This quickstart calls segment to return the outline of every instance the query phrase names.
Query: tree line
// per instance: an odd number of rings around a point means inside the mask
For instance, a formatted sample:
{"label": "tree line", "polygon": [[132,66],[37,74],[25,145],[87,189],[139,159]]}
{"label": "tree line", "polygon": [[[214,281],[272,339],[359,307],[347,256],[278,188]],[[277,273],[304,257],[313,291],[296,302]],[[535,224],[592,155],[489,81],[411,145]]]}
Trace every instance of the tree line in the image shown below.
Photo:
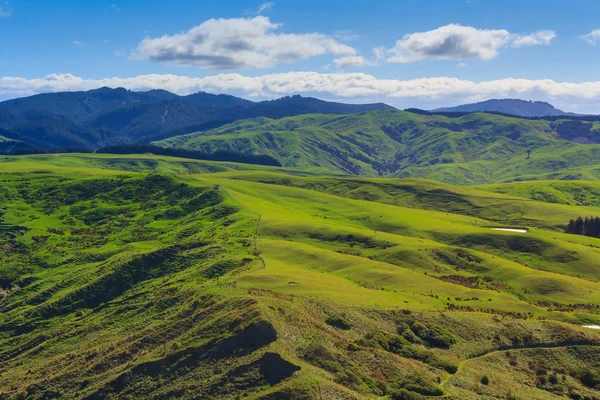
{"label": "tree line", "polygon": [[600,238],[600,217],[588,217],[584,218],[580,217],[575,220],[571,219],[566,229],[567,233],[587,236],[591,237]]}
{"label": "tree line", "polygon": [[97,150],[96,153],[115,154],[151,154],[201,160],[234,162],[239,163],[253,164],[275,166],[282,166],[280,162],[272,156],[266,155],[246,154],[237,152],[225,151],[220,151],[209,153],[193,150],[177,148],[166,148],[153,145],[143,144],[124,144],[105,147]]}

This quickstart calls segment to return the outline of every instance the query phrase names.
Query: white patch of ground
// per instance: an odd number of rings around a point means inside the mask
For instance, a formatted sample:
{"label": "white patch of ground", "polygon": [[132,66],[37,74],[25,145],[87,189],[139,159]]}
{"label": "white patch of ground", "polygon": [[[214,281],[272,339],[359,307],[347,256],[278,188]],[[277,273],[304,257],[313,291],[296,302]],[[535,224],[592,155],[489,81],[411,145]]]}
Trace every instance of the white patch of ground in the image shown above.
{"label": "white patch of ground", "polygon": [[600,330],[600,326],[598,325],[585,325],[581,327],[585,328],[599,330]]}
{"label": "white patch of ground", "polygon": [[501,231],[513,232],[522,233],[528,233],[528,230],[526,229],[507,228],[506,228],[491,228],[492,230]]}

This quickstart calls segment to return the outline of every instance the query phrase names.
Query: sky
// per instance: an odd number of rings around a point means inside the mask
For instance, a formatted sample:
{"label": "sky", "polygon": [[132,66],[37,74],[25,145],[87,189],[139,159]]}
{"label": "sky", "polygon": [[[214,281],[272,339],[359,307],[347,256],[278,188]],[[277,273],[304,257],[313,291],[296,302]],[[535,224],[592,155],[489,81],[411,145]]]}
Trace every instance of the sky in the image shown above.
{"label": "sky", "polygon": [[268,2],[241,0],[93,0],[0,0],[0,101],[45,92],[87,90],[103,86],[127,88],[133,90],[164,89],[181,95],[196,92],[226,93],[258,100],[298,94],[351,103],[384,102],[400,108],[416,107],[426,109],[474,102],[494,98],[516,98],[549,102],[562,110],[583,113],[600,113],[600,0],[277,0]]}

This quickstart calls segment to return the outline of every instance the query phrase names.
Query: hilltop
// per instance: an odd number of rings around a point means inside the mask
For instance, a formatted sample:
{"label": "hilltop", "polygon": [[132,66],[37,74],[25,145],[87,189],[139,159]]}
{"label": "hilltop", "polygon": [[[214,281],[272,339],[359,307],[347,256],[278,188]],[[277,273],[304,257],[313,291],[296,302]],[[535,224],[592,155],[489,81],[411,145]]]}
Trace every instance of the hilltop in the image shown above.
{"label": "hilltop", "polygon": [[540,117],[566,115],[572,114],[557,109],[552,105],[546,102],[536,101],[528,101],[517,99],[494,99],[481,102],[450,107],[439,108],[432,111],[437,112],[493,112],[524,117]]}

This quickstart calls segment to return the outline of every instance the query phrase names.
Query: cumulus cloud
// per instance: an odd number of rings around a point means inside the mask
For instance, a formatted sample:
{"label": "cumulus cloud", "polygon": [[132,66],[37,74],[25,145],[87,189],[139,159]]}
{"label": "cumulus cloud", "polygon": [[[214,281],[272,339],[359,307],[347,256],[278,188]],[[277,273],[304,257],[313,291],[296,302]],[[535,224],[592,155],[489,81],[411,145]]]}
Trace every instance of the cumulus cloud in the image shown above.
{"label": "cumulus cloud", "polygon": [[372,65],[372,62],[368,60],[362,56],[346,56],[337,58],[332,61],[334,65],[338,68],[347,68],[352,67],[367,66]]}
{"label": "cumulus cloud", "polygon": [[369,100],[389,102],[396,105],[415,106],[456,103],[475,98],[482,100],[493,98],[523,98],[550,101],[569,110],[578,105],[581,112],[600,112],[597,105],[600,98],[600,81],[575,83],[548,80],[506,79],[477,82],[447,77],[426,78],[409,80],[379,79],[364,73],[337,73],[291,72],[250,77],[235,73],[214,75],[200,78],[172,75],[144,75],[128,78],[85,79],[69,74],[56,74],[37,79],[10,77],[0,77],[0,96],[4,98],[17,97],[44,92],[87,90],[105,86],[110,87],[123,87],[133,90],[164,89],[179,94],[187,94],[199,91],[226,93],[255,98],[271,98],[300,93],[328,98],[345,99],[352,102]]}
{"label": "cumulus cloud", "polygon": [[516,47],[538,45],[548,45],[556,35],[552,30],[541,31],[526,35],[512,34],[504,29],[497,30],[491,29],[478,29],[473,27],[456,24],[451,24],[429,31],[406,34],[403,38],[397,41],[395,47],[387,50],[387,62],[406,63],[429,59],[478,59],[487,60],[495,58],[501,48],[509,46]]}
{"label": "cumulus cloud", "polygon": [[234,69],[269,68],[284,63],[289,63],[322,55],[348,56],[357,54],[355,49],[339,42],[332,38],[320,33],[288,34],[279,32],[281,25],[271,22],[268,17],[258,16],[252,18],[220,19],[211,19],[183,33],[157,38],[145,38],[133,53],[131,58],[195,66],[208,69]]}
{"label": "cumulus cloud", "polygon": [[271,1],[270,1],[260,5],[256,11],[256,14],[260,14],[269,9],[273,8],[275,5],[275,3]]}
{"label": "cumulus cloud", "polygon": [[514,35],[512,45],[513,47],[534,46],[545,45],[549,45],[556,36],[556,32],[549,30],[543,30],[527,35]]}
{"label": "cumulus cloud", "polygon": [[600,42],[600,29],[591,32],[585,35],[582,35],[580,38],[584,40],[590,44],[595,45],[599,40]]}

